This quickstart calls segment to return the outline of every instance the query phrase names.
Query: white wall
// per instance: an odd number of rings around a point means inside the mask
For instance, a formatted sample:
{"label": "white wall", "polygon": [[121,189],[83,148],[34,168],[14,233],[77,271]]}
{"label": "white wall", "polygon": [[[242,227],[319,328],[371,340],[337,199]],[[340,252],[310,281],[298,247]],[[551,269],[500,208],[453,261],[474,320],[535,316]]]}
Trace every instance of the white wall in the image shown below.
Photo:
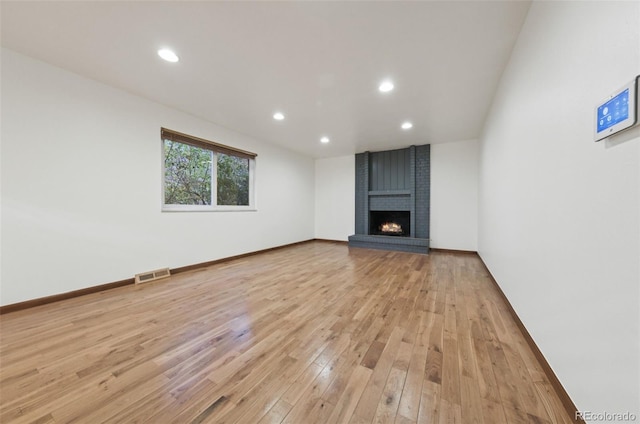
{"label": "white wall", "polygon": [[478,166],[479,144],[477,140],[471,140],[449,143],[431,144],[431,218],[430,227],[431,247],[436,248],[459,250],[477,251],[478,182]]}
{"label": "white wall", "polygon": [[347,156],[316,160],[315,167],[315,238],[345,241],[355,232],[355,158],[352,154]]}
{"label": "white wall", "polygon": [[[430,225],[431,247],[447,249],[477,251],[477,222],[478,140],[431,145],[431,220]],[[348,156],[316,160],[315,189],[315,238],[346,241],[355,231],[355,159],[353,155]]]}
{"label": "white wall", "polygon": [[[208,122],[3,49],[2,54],[2,234],[1,305],[9,304],[129,278],[137,273],[162,267],[179,267],[313,238],[314,163],[311,159],[228,130]],[[161,213],[161,126],[198,136],[257,153],[257,212]]]}
{"label": "white wall", "polygon": [[640,413],[639,367],[640,207],[640,128],[606,142],[593,143],[593,109],[597,102],[640,73],[640,2],[533,2],[496,96],[481,140],[479,206],[479,252],[578,408],[582,410]]}

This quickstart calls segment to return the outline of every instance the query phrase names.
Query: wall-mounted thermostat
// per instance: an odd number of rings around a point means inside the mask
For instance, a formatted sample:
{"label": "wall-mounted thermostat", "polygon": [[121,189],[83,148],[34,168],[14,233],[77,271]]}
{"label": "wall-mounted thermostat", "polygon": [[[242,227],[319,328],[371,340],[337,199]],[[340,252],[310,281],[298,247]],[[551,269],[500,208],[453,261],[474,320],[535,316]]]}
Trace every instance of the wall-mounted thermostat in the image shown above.
{"label": "wall-mounted thermostat", "polygon": [[638,90],[640,83],[640,76],[639,75],[620,89],[616,91],[596,106],[595,111],[595,115],[594,138],[596,142],[614,134],[632,127],[638,124]]}

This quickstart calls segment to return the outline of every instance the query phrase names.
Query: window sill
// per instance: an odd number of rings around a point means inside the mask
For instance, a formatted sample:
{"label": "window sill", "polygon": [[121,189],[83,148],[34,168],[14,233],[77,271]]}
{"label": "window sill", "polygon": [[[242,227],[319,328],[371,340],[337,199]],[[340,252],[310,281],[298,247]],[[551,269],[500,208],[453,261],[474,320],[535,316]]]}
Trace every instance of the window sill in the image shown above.
{"label": "window sill", "polygon": [[164,205],[161,210],[161,212],[256,212],[258,208],[251,206],[207,206],[185,205]]}

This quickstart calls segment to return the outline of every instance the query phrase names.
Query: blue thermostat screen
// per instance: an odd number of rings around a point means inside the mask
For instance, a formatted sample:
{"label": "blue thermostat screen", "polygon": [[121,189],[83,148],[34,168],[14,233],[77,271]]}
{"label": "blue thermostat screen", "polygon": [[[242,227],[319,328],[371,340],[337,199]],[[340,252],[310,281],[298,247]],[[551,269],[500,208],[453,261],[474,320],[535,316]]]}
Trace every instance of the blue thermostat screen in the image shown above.
{"label": "blue thermostat screen", "polygon": [[629,90],[628,88],[597,108],[597,132],[599,133],[609,128],[622,121],[626,120],[629,116]]}

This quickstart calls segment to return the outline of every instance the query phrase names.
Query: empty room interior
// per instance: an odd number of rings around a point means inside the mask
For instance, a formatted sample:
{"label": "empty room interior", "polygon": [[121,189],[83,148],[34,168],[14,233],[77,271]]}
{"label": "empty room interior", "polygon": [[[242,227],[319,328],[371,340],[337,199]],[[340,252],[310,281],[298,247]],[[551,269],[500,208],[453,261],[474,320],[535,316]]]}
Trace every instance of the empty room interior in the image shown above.
{"label": "empty room interior", "polygon": [[5,423],[550,423],[640,421],[640,131],[638,116],[640,73],[640,1],[481,1],[402,2],[119,2],[1,1],[0,422]]}

